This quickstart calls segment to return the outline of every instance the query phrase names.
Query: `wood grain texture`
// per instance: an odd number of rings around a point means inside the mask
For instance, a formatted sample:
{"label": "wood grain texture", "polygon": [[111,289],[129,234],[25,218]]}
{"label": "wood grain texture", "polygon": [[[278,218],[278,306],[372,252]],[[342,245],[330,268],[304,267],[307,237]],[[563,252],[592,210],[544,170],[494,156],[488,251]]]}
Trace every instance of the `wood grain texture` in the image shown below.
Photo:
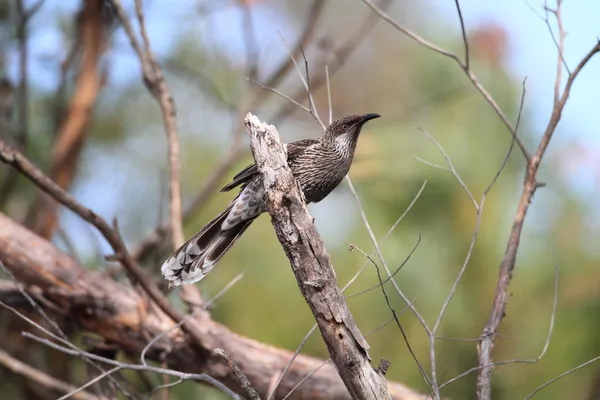
{"label": "wood grain texture", "polygon": [[[142,295],[128,286],[113,281],[109,276],[84,268],[49,242],[0,213],[0,260],[35,298],[43,297],[42,307],[55,318],[68,318],[81,329],[95,333],[129,355],[139,354],[151,338],[173,327],[175,323]],[[173,329],[153,346],[147,354],[148,359],[158,361],[165,360],[170,368],[189,373],[208,373],[242,395],[245,394],[228,364],[213,352],[215,348],[222,348],[227,352],[261,395],[265,396],[273,377],[281,372],[293,353],[236,334],[224,326],[212,320],[209,313],[203,313],[194,319],[203,345],[199,349],[192,339],[180,329]],[[289,398],[297,400],[322,399],[351,399],[334,366],[330,362],[305,381]],[[299,355],[277,390],[275,398],[280,400],[304,377],[323,363],[320,359]],[[19,299],[18,291],[12,282],[0,280],[0,300],[13,306],[21,308],[27,307],[26,303]],[[427,398],[402,384],[389,383],[389,390],[394,400],[414,400]]]}
{"label": "wood grain texture", "polygon": [[245,120],[256,165],[262,174],[266,192],[267,207],[278,238],[289,260],[300,290],[310,307],[332,359],[341,378],[353,399],[390,399],[385,378],[371,366],[367,342],[357,326],[341,292],[337,284],[337,279],[328,254],[308,212],[301,191],[288,166],[284,147],[280,141],[276,128],[261,122],[258,118],[249,113]]}

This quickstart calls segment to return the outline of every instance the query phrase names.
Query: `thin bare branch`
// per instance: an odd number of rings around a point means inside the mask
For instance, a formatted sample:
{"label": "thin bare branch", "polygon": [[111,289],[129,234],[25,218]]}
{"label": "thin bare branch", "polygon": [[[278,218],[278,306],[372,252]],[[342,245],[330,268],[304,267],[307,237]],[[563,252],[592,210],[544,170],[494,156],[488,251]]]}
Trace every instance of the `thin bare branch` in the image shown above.
{"label": "thin bare branch", "polygon": [[[444,387],[476,371],[480,371],[484,368],[491,368],[491,367],[516,363],[533,364],[539,362],[545,355],[549,347],[553,332],[555,323],[558,298],[559,268],[556,255],[555,256],[555,262],[554,266],[555,271],[554,278],[553,304],[550,319],[548,332],[542,349],[539,355],[532,359],[517,359],[495,362],[489,365],[475,367],[468,370],[447,381],[439,386],[440,390]],[[477,339],[481,341],[481,338]]]}
{"label": "thin bare branch", "polygon": [[[487,195],[490,191],[501,174],[505,167],[512,152],[515,141],[513,137],[503,161],[490,183],[483,192],[482,196],[477,208],[477,212],[474,232],[464,261],[460,271],[452,286],[444,303],[441,308],[436,322],[432,331],[433,335],[436,335],[442,320],[444,314],[452,298],[453,297],[469,263],[470,259],[479,231],[481,223],[481,217],[483,213],[483,209]],[[517,120],[515,125],[517,130],[520,123],[525,97],[525,80],[523,83],[523,88]],[[432,349],[432,358],[435,358]]]}
{"label": "thin bare branch", "polygon": [[[470,68],[470,64],[466,61],[463,63],[457,55],[438,46],[430,42],[403,26],[392,18],[383,10],[370,0],[361,0],[366,4],[381,18],[387,22],[400,32],[407,36],[420,45],[425,47],[437,53],[454,60],[461,68],[477,91],[481,92],[480,93],[500,118],[511,134],[515,138],[516,142],[521,150],[526,161],[529,162],[530,157],[524,145],[519,138],[516,138],[516,132],[510,121],[501,108],[491,95],[479,81],[473,70]],[[461,30],[465,32],[464,22],[462,18],[462,11],[457,0],[456,4],[461,22]],[[463,37],[466,51],[468,52],[468,44],[465,33]]]}
{"label": "thin bare branch", "polygon": [[113,373],[121,369],[140,371],[145,371],[154,372],[159,374],[177,377],[183,380],[203,381],[219,389],[233,399],[242,400],[239,396],[217,380],[206,374],[197,374],[185,373],[168,369],[145,365],[125,363],[96,355],[82,350],[78,351],[55,343],[49,340],[27,332],[23,332],[22,336],[67,354],[74,356],[79,356],[83,354],[89,358],[116,367],[106,372],[105,374]]}
{"label": "thin bare branch", "polygon": [[249,380],[239,368],[236,364],[223,349],[218,348],[214,350],[215,354],[219,355],[221,357],[227,362],[237,378],[245,392],[247,393],[251,400],[260,400],[260,397],[258,393],[252,386]]}
{"label": "thin bare branch", "polygon": [[469,197],[475,208],[478,213],[480,207],[474,198],[472,194],[464,182],[455,168],[451,160],[439,142],[429,133],[425,130],[420,127],[418,129],[431,141],[435,144],[444,157],[452,173],[460,184],[462,188]]}
{"label": "thin bare branch", "polygon": [[[367,218],[359,197],[348,175],[346,176],[346,180],[355,199],[360,212],[361,217],[373,244],[377,255],[388,276],[391,277],[392,273],[384,259],[380,246],[378,242]],[[422,315],[418,311],[412,304],[412,303],[400,288],[394,278],[390,278],[393,286],[396,291],[405,303],[405,304],[409,306],[412,312],[417,318],[427,333],[430,334],[430,329]]]}
{"label": "thin bare branch", "polygon": [[[421,241],[421,235],[419,234],[417,242],[413,248],[404,260],[392,274],[393,275],[389,276],[380,283],[372,286],[368,288],[352,294],[344,296],[347,298],[355,297],[363,294],[378,288],[383,284],[388,282],[395,277],[395,276],[409,260],[418,247]],[[352,249],[356,246],[350,245]],[[369,257],[373,258],[373,255]]]}
{"label": "thin bare branch", "polygon": [[243,0],[237,0],[242,9],[242,26],[243,26],[247,64],[248,77],[253,80],[257,79],[258,75],[259,50],[256,37],[252,15],[251,2]]}
{"label": "thin bare branch", "polygon": [[274,93],[292,103],[306,112],[311,113],[311,110],[305,106],[299,103],[295,100],[278,90],[272,87],[267,86],[263,84],[248,77],[245,78],[251,83],[255,84],[263,89],[270,91]]}
{"label": "thin bare branch", "polygon": [[568,370],[556,377],[546,382],[531,393],[524,400],[528,400],[538,393],[540,391],[549,385],[576,371],[589,365],[599,360],[600,360],[600,356],[598,356],[583,363],[578,366]]}
{"label": "thin bare branch", "polygon": [[[482,338],[478,344],[479,362],[480,370],[478,376],[478,395],[480,400],[489,400],[491,396],[491,376],[492,370],[491,353],[494,341],[494,336],[497,332],[505,312],[508,296],[508,287],[510,283],[515,265],[523,226],[532,198],[538,187],[544,185],[537,181],[537,173],[543,157],[550,141],[562,116],[562,112],[570,94],[573,83],[581,71],[594,55],[600,52],[600,41],[598,41],[580,62],[568,79],[562,93],[555,101],[550,119],[535,153],[528,162],[525,181],[503,258],[500,265],[499,278],[497,284],[491,313],[482,333]],[[560,67],[557,72],[556,81],[560,81]]]}
{"label": "thin bare branch", "polygon": [[329,112],[328,123],[330,126],[333,121],[333,113],[332,104],[331,89],[330,84],[329,69],[327,65],[325,67],[326,82],[328,101],[328,108]]}
{"label": "thin bare branch", "polygon": [[[74,347],[67,336],[55,320],[50,317],[38,303],[25,289],[22,284],[18,281],[14,275],[4,264],[0,259],[0,269],[10,278],[21,295],[29,304],[48,324],[55,331],[57,336],[63,341]],[[126,397],[131,398],[131,395],[122,387],[118,381],[110,377],[110,383],[120,390]],[[102,368],[91,360],[87,358],[83,357],[83,360],[90,365],[96,370],[100,372],[105,372]],[[8,306],[3,304],[4,307],[20,316],[20,313],[16,313],[16,310]],[[39,325],[35,324],[36,328],[44,330]],[[33,322],[29,319],[26,319],[27,322]]]}
{"label": "thin bare branch", "polygon": [[204,311],[210,309],[210,307],[243,277],[244,273],[240,273],[235,277],[220,291],[210,300],[202,304],[193,304],[198,307],[199,307],[189,314],[184,318],[168,329],[153,337],[142,350],[140,354],[140,359],[143,365],[147,365],[146,354],[150,348],[162,338],[180,327],[189,320],[194,318]]}
{"label": "thin bare branch", "polygon": [[[267,400],[272,399],[285,375],[289,370],[297,357],[308,340],[316,330],[318,326],[317,324],[314,324],[310,330],[307,333],[288,362],[283,370],[279,374],[276,381],[272,386],[268,393]],[[326,363],[332,359],[329,359],[320,366],[317,369]]]}
{"label": "thin bare branch", "polygon": [[414,156],[415,160],[416,160],[422,163],[444,171],[453,172],[451,168],[445,167],[438,164],[433,163],[426,160],[420,157],[416,156]]}
{"label": "thin bare branch", "polygon": [[557,21],[559,32],[563,31],[562,24],[562,17],[560,17],[560,12],[558,12],[561,5],[562,1],[557,1],[557,10],[551,10],[547,5],[547,0],[544,0],[544,9],[545,15],[543,16],[539,15],[533,8],[530,4],[526,2],[529,8],[539,17],[544,21],[548,29],[549,33],[558,52],[560,58],[566,70],[570,76],[571,72],[567,64],[563,54],[564,42],[564,36],[563,39],[563,44],[560,44],[557,40],[551,25],[550,22],[549,13],[553,14],[557,17]]}
{"label": "thin bare branch", "polygon": [[130,42],[140,61],[144,81],[151,95],[155,98],[159,105],[162,113],[168,145],[170,201],[169,205],[170,215],[170,229],[172,233],[172,248],[178,248],[184,241],[182,222],[181,181],[181,169],[179,136],[176,118],[176,110],[174,101],[161,68],[152,50],[144,21],[142,0],[135,0],[135,9],[144,45],[143,50],[140,44],[120,0],[110,0],[116,10],[116,14]]}
{"label": "thin bare branch", "polygon": [[[350,245],[351,250],[355,249],[368,259],[376,269],[380,289],[381,288],[387,307],[391,312],[398,328],[401,333],[408,350],[416,364],[423,380],[431,395],[433,389],[437,394],[437,389],[425,371],[415,354],[410,344],[407,336],[400,322],[397,314],[394,308],[392,307],[383,282],[380,269],[376,262],[372,258],[359,248],[354,245]],[[438,394],[435,398],[439,398]]]}
{"label": "thin bare branch", "polygon": [[459,0],[454,0],[457,11],[459,17],[461,30],[465,51],[465,60],[464,65],[466,69],[470,69],[470,56],[468,40],[465,25]]}
{"label": "thin bare branch", "polygon": [[[227,155],[213,170],[197,193],[188,204],[183,212],[184,220],[204,206],[218,188],[217,186],[229,170],[241,157],[244,153],[244,149],[241,145],[244,131],[241,125],[236,124],[232,134],[234,139]],[[291,57],[284,59],[265,83],[265,87],[276,87],[293,67],[292,59],[300,55],[300,49],[307,46],[313,38],[325,4],[328,0],[314,0],[307,15],[303,31],[294,46]],[[160,243],[168,231],[168,226],[160,225],[132,251],[133,259],[139,260]],[[260,90],[251,92],[250,98],[241,102],[235,111],[236,121],[241,120],[247,109],[257,109],[267,98],[268,91]],[[313,87],[320,86],[322,82],[313,83]]]}
{"label": "thin bare branch", "polygon": [[63,382],[48,375],[43,372],[28,365],[13,357],[0,348],[0,363],[4,368],[16,374],[21,375],[35,382],[45,388],[52,391],[72,394],[72,398],[78,400],[108,400],[104,397],[99,397],[82,390],[75,392],[77,388],[70,384]]}
{"label": "thin bare branch", "polygon": [[[359,25],[356,31],[349,35],[342,45],[331,51],[335,57],[334,62],[328,62],[330,74],[331,77],[342,68],[353,53],[380,21],[377,15],[372,14],[365,17],[364,21]],[[273,124],[277,125],[297,109],[291,103],[286,105],[273,115],[271,119]],[[312,90],[315,90],[325,82],[326,78],[323,74],[318,74],[312,77]],[[300,99],[307,95],[306,88],[302,85],[291,97],[295,99]],[[378,3],[381,10],[386,10],[390,5],[392,0],[382,0]],[[317,69],[318,72],[323,69]]]}
{"label": "thin bare branch", "polygon": [[81,393],[87,388],[118,371],[121,370],[121,367],[116,367],[111,369],[100,374],[94,378],[88,381],[84,384],[80,386],[75,388],[68,393],[58,398],[57,400],[65,400],[70,398],[75,397],[80,393]]}

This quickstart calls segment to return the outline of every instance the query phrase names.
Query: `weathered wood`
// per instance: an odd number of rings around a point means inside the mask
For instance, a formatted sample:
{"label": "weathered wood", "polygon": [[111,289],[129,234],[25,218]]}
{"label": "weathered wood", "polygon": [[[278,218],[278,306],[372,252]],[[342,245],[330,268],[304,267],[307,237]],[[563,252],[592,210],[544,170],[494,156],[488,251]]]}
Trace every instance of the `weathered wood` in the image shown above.
{"label": "weathered wood", "polygon": [[332,359],[345,385],[353,399],[389,399],[387,384],[384,377],[371,366],[367,351],[369,346],[356,324],[341,292],[328,254],[308,212],[301,192],[287,164],[285,151],[275,127],[261,122],[257,117],[249,113],[244,120],[250,137],[250,143],[256,164],[263,176],[268,210],[278,238],[290,262],[300,290],[310,307]]}
{"label": "weathered wood", "polygon": [[[54,318],[67,318],[81,328],[95,333],[130,355],[139,354],[151,338],[173,327],[174,322],[135,290],[114,281],[106,275],[83,268],[74,260],[60,251],[49,242],[0,213],[0,260],[34,297],[43,297],[42,307]],[[198,352],[192,340],[179,329],[173,329],[153,346],[147,354],[148,359],[162,361],[164,356],[169,367],[184,372],[209,374],[241,394],[245,394],[229,366],[218,356],[213,353],[215,348],[223,348],[263,397],[266,393],[273,377],[281,372],[293,354],[289,351],[273,347],[236,334],[210,318],[210,314],[206,313],[195,319],[202,338],[203,349]],[[327,364],[298,387],[289,398],[293,400],[326,399],[351,399],[332,364]],[[304,377],[323,363],[320,359],[299,355],[277,390],[275,398],[281,399]],[[28,306],[26,302],[19,301],[18,291],[12,282],[0,281],[0,300],[19,308]],[[426,397],[400,384],[390,382],[389,386],[393,399],[402,400],[426,399]]]}

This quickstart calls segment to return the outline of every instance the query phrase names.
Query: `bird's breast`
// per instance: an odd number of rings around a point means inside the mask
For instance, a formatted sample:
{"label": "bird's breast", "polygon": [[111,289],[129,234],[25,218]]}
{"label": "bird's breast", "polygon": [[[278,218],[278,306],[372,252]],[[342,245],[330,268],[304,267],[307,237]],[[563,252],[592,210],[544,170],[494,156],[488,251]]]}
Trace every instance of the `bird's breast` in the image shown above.
{"label": "bird's breast", "polygon": [[319,202],[332,192],[340,183],[348,172],[352,161],[339,156],[333,152],[321,151],[316,151],[301,156],[293,160],[289,163],[291,170],[302,189],[307,203],[314,202]]}

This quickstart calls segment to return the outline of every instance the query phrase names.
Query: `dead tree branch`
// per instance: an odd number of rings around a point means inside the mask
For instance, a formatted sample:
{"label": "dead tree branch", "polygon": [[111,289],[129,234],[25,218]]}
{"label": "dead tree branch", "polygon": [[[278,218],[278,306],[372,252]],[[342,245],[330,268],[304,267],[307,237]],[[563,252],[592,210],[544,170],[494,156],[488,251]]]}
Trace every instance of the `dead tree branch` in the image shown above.
{"label": "dead tree branch", "polygon": [[[12,372],[23,376],[37,383],[47,389],[59,393],[68,393],[78,389],[74,386],[56,379],[39,370],[28,365],[13,357],[2,349],[0,349],[0,364]],[[80,391],[72,395],[73,400],[108,400],[104,397],[99,397],[85,391]]]}
{"label": "dead tree branch", "polygon": [[[197,345],[179,329],[172,329],[175,323],[136,291],[115,282],[104,274],[84,269],[74,260],[57,249],[50,243],[0,213],[0,259],[27,291],[35,289],[37,294],[45,299],[44,309],[53,316],[58,312],[67,316],[83,330],[94,332],[128,354],[140,354],[151,338],[163,334],[147,352],[147,358],[160,362],[165,361],[168,367],[181,372],[206,373],[241,394],[245,394],[231,368],[218,355],[214,354],[214,349],[221,348],[227,352],[264,399],[272,377],[285,367],[292,353],[238,335],[201,313],[192,320],[198,328],[202,345],[199,352]],[[314,393],[319,393],[321,398],[351,399],[334,366],[330,364],[323,367],[295,390],[290,399],[308,400],[314,398]],[[300,354],[276,392],[276,398],[282,398],[307,375],[322,364],[322,360]],[[394,400],[421,400],[426,397],[400,384],[389,382],[389,391]],[[11,300],[11,304],[17,307],[15,285],[0,283],[0,300]]]}
{"label": "dead tree branch", "polygon": [[337,285],[337,279],[328,255],[308,213],[300,190],[287,164],[284,148],[275,127],[264,124],[251,114],[247,114],[245,122],[250,138],[252,151],[259,170],[263,176],[266,193],[267,207],[279,240],[289,259],[300,289],[312,311],[332,359],[337,368],[342,379],[352,397],[356,399],[381,399],[390,398],[385,380],[371,365],[367,351],[369,347],[353,318]]}
{"label": "dead tree branch", "polygon": [[455,0],[455,2],[460,21],[461,28],[466,54],[465,61],[461,61],[459,56],[428,41],[402,25],[385,12],[381,7],[375,4],[370,0],[361,0],[368,6],[382,19],[386,21],[397,30],[418,44],[455,61],[463,71],[471,83],[500,118],[511,134],[521,150],[526,161],[530,162],[530,155],[521,140],[516,135],[516,129],[499,105],[488,91],[480,82],[475,73],[471,67],[468,50],[468,43],[463,19],[459,1]]}
{"label": "dead tree branch", "polygon": [[[535,153],[529,160],[526,167],[526,175],[520,200],[516,211],[505,252],[500,265],[499,276],[495,292],[491,314],[483,330],[478,346],[480,371],[478,377],[478,399],[491,399],[492,350],[494,345],[494,339],[498,331],[499,326],[504,316],[508,299],[508,289],[515,266],[523,225],[530,205],[536,190],[544,184],[537,180],[537,172],[550,141],[562,116],[562,112],[570,94],[573,83],[581,71],[594,55],[600,52],[600,41],[598,41],[581,61],[569,76],[562,94],[559,91],[561,81],[563,48],[559,49],[558,64],[555,85],[555,95],[551,117],[546,128]],[[558,40],[562,47],[563,40]],[[560,36],[564,36],[564,32],[560,32]],[[557,12],[558,19],[561,13]]]}

